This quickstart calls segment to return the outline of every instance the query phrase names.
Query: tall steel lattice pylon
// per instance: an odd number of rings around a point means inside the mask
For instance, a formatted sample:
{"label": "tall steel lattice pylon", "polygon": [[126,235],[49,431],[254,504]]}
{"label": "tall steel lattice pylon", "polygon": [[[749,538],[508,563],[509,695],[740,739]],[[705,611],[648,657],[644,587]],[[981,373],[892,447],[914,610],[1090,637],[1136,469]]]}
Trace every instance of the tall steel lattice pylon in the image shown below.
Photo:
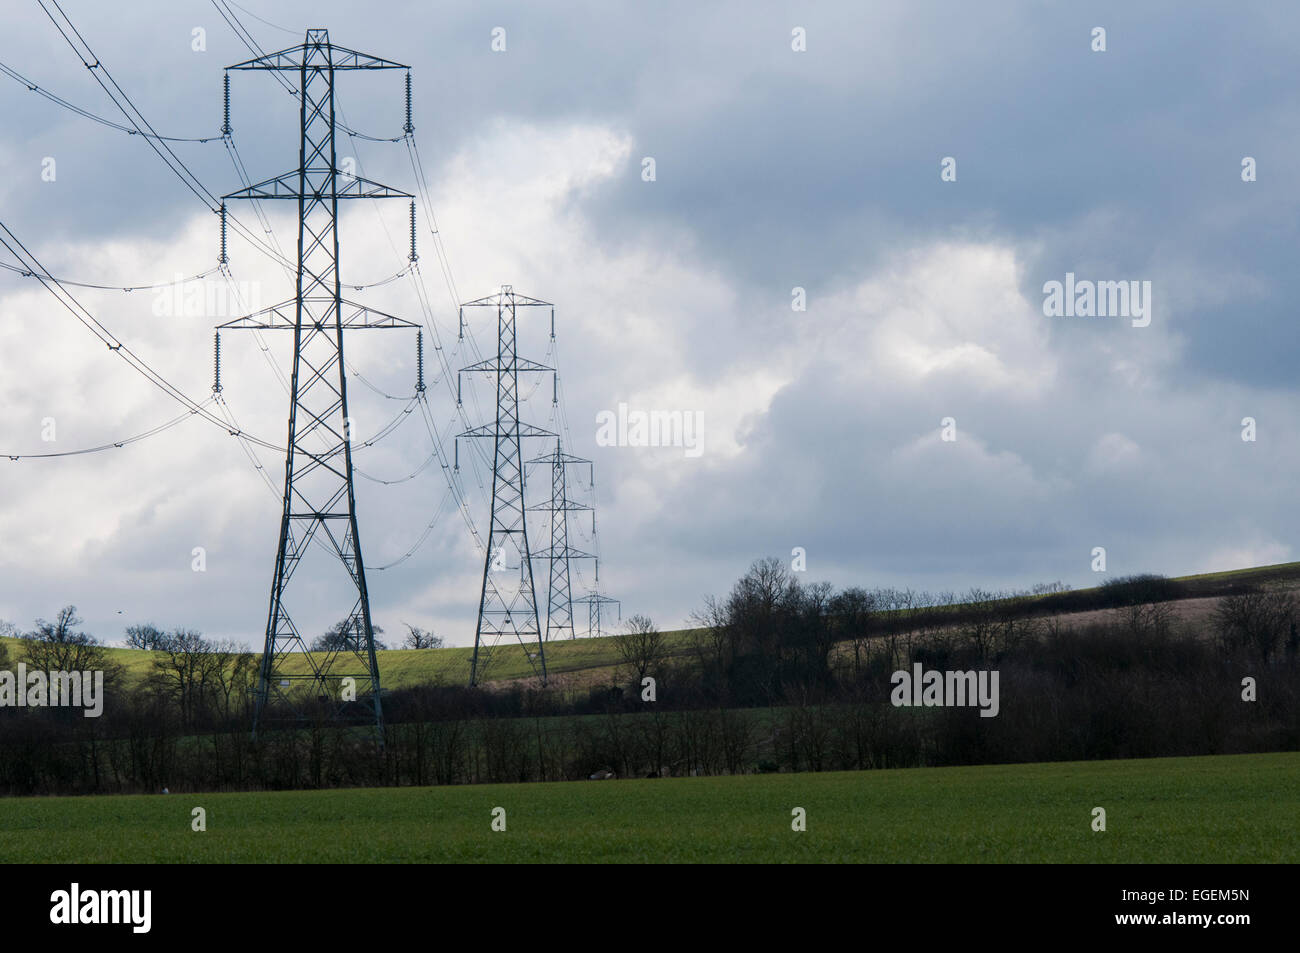
{"label": "tall steel lattice pylon", "polygon": [[591,464],[592,461],[562,453],[561,441],[557,438],[555,451],[529,461],[529,464],[547,463],[551,470],[552,495],[549,502],[532,506],[530,510],[549,512],[551,516],[551,543],[550,548],[534,555],[549,561],[548,616],[545,638],[549,641],[566,637],[571,639],[575,638],[570,577],[571,561],[577,559],[596,559],[595,555],[571,548],[568,541],[568,513],[576,511],[592,511],[594,532],[594,510],[590,506],[570,500],[567,493],[566,466],[573,464]]}
{"label": "tall steel lattice pylon", "polygon": [[[513,635],[524,649],[535,674],[546,684],[546,664],[527,534],[522,440],[533,437],[556,437],[554,433],[519,420],[519,373],[555,370],[517,355],[517,310],[522,307],[553,307],[550,303],[515,293],[510,285],[503,285],[499,293],[461,305],[461,335],[464,327],[464,307],[494,307],[498,313],[497,355],[461,369],[462,373],[487,373],[496,376],[496,423],[478,426],[457,436],[457,467],[459,452],[459,437],[492,439],[494,446],[491,515],[473,657],[471,661],[470,686],[477,685],[490,668],[493,652],[503,635]],[[531,641],[536,641],[536,653],[529,651]],[[461,382],[458,376],[458,404]]]}
{"label": "tall steel lattice pylon", "polygon": [[[253,737],[260,724],[283,715],[303,719],[311,709],[335,717],[354,716],[373,721],[382,744],[383,716],[372,620],[356,515],[343,344],[343,329],[417,327],[411,322],[342,299],[339,275],[338,200],[360,198],[412,198],[409,194],[338,170],[335,142],[335,72],[342,70],[407,69],[404,65],[332,45],[325,29],[310,29],[302,45],[236,64],[228,69],[297,73],[301,126],[299,168],[224,197],[228,199],[296,200],[299,212],[296,293],[291,300],[225,324],[221,328],[292,331],[294,342],[281,525],[262,661],[255,690]],[[314,611],[344,592],[345,619],[324,653],[311,655],[289,609]],[[294,577],[314,541],[327,555],[327,564],[345,570],[334,579],[310,578],[315,590]],[[301,652],[307,665],[285,668],[286,655]]]}

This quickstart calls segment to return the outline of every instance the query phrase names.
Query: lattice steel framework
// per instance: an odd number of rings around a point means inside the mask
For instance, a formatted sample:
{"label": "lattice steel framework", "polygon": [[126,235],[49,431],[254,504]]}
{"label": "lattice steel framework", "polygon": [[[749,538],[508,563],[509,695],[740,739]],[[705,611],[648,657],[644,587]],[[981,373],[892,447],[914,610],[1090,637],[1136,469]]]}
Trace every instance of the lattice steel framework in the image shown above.
{"label": "lattice steel framework", "polygon": [[[222,328],[292,331],[294,343],[282,518],[263,654],[255,692],[253,736],[260,724],[282,715],[303,718],[310,707],[334,717],[356,716],[373,721],[382,743],[383,716],[372,620],[356,514],[344,360],[344,329],[416,327],[415,323],[342,299],[339,273],[338,200],[360,198],[411,198],[410,194],[338,170],[335,146],[335,73],[340,70],[408,69],[404,65],[330,44],[326,29],[310,29],[301,45],[230,66],[231,70],[269,70],[297,73],[300,110],[300,151],[298,168],[229,195],[226,199],[295,200],[298,204],[298,256],[294,299],[227,323]],[[313,657],[292,618],[289,607],[318,610],[320,595],[294,596],[289,585],[313,541],[338,558],[347,574],[329,593],[342,590],[347,615],[328,652]],[[287,655],[302,652],[307,665],[284,668]],[[355,700],[347,700],[345,677],[354,681]]]}
{"label": "lattice steel framework", "polygon": [[621,621],[621,604],[619,600],[604,596],[597,593],[592,593],[572,601],[576,603],[587,603],[589,610],[589,617],[588,636],[601,636],[601,621],[604,607],[612,604],[619,605],[618,616]]}
{"label": "lattice steel framework", "polygon": [[594,537],[594,511],[592,507],[570,500],[567,495],[566,466],[572,464],[586,464],[591,465],[591,461],[563,453],[560,441],[557,437],[555,451],[529,461],[529,464],[547,463],[551,470],[552,495],[549,503],[531,505],[530,510],[549,512],[551,516],[551,543],[550,548],[534,555],[549,560],[548,619],[545,638],[549,641],[566,636],[571,639],[575,638],[570,577],[570,563],[576,559],[596,559],[595,555],[570,547],[568,540],[568,513],[576,511],[588,511],[592,513]]}
{"label": "lattice steel framework", "polygon": [[[526,651],[534,672],[545,685],[547,676],[527,531],[522,440],[533,437],[555,437],[555,433],[520,421],[518,376],[522,372],[553,372],[554,368],[517,356],[517,309],[521,307],[553,307],[550,303],[515,293],[511,285],[502,285],[500,293],[464,303],[461,307],[462,328],[465,307],[494,307],[498,315],[498,354],[461,369],[462,373],[488,373],[496,376],[496,423],[472,428],[457,437],[488,438],[494,441],[491,515],[470,677],[470,686],[477,685],[490,666],[492,654],[503,635],[513,635]],[[537,653],[529,652],[529,642],[536,640]],[[511,579],[514,570],[519,573],[517,583]],[[458,403],[461,382],[458,376]]]}

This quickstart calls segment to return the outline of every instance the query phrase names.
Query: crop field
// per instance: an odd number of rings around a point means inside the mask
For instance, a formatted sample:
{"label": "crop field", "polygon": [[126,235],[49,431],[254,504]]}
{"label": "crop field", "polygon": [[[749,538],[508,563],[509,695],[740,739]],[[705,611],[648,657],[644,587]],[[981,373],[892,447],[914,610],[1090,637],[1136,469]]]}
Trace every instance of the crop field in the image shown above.
{"label": "crop field", "polygon": [[[615,863],[700,862],[861,862],[1294,863],[1300,860],[1300,753],[650,780],[253,793],[0,799],[0,862],[584,862]],[[1106,831],[1091,829],[1096,806],[1106,809]],[[206,811],[206,831],[191,830],[194,808]],[[791,830],[796,807],[806,811],[806,831]],[[495,809],[504,809],[504,830],[492,829]]]}

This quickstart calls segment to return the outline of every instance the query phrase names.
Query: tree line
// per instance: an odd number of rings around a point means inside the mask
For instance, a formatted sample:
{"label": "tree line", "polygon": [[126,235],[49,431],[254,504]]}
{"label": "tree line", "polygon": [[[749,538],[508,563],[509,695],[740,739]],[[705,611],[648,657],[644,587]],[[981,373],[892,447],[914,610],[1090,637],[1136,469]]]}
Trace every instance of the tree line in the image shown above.
{"label": "tree line", "polygon": [[[1081,619],[1060,608],[1070,591],[1056,583],[1017,593],[844,589],[802,580],[778,560],[760,560],[722,598],[706,600],[686,634],[664,634],[645,616],[634,616],[614,640],[620,663],[591,685],[545,689],[523,681],[475,690],[460,684],[432,684],[386,692],[384,743],[366,726],[337,724],[324,705],[308,709],[299,725],[248,737],[259,657],[190,630],[132,626],[127,638],[153,651],[146,670],[127,675],[82,626],[71,605],[23,635],[13,660],[0,642],[0,670],[17,661],[45,670],[104,670],[107,699],[102,718],[84,718],[78,709],[0,709],[0,792],[13,794],[258,789],[343,785],[420,784],[759,772],[1300,750],[1300,669],[1295,595],[1275,585],[1241,586],[1218,597],[1211,612],[1185,618],[1174,611],[1173,581],[1147,575],[1116,580],[1072,604],[1096,610]],[[890,701],[891,673],[917,664],[937,670],[997,669],[1002,703],[997,718],[982,718],[973,708],[897,708]]]}

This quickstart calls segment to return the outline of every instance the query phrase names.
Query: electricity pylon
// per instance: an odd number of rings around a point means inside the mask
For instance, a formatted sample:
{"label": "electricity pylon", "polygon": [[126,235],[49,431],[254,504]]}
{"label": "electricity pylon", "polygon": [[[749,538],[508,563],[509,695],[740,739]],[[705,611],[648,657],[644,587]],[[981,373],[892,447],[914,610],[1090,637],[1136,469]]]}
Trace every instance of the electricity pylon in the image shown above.
{"label": "electricity pylon", "polygon": [[566,465],[586,463],[591,466],[591,461],[563,453],[557,437],[555,451],[529,461],[529,464],[545,463],[550,465],[552,478],[552,494],[549,503],[532,505],[529,510],[551,513],[551,543],[550,548],[534,555],[549,560],[548,617],[545,638],[549,641],[566,636],[570,639],[575,638],[570,579],[570,562],[575,559],[596,559],[594,555],[570,547],[568,540],[568,513],[576,511],[592,511],[594,532],[594,510],[590,506],[571,501],[567,495]]}
{"label": "electricity pylon", "polygon": [[[262,659],[255,691],[253,737],[275,698],[301,718],[304,708],[316,702],[336,717],[353,713],[354,701],[368,720],[372,716],[382,744],[383,717],[372,621],[356,515],[343,346],[343,329],[418,327],[412,322],[342,299],[339,273],[338,200],[361,198],[413,198],[410,194],[338,170],[335,146],[335,71],[407,69],[404,65],[330,44],[327,29],[309,29],[301,45],[236,64],[227,69],[295,72],[300,106],[300,151],[298,168],[228,195],[226,199],[293,200],[298,203],[298,253],[295,298],[220,326],[232,329],[291,330],[294,342],[281,527]],[[290,606],[317,611],[326,599],[346,592],[344,621],[320,659],[312,655],[291,615]],[[340,561],[347,575],[308,591],[300,582],[290,599],[290,583],[313,542]],[[306,659],[306,668],[284,671],[285,657],[296,650]]]}
{"label": "electricity pylon", "polygon": [[[518,373],[555,370],[517,355],[516,312],[519,307],[552,307],[550,303],[515,293],[511,285],[502,285],[499,293],[462,304],[460,316],[463,337],[464,307],[495,307],[498,321],[498,354],[464,368],[460,371],[488,373],[496,376],[496,419],[494,425],[481,425],[457,435],[457,457],[460,437],[493,439],[494,447],[491,514],[473,656],[471,662],[470,685],[474,687],[490,665],[491,655],[503,635],[513,635],[523,647],[535,674],[546,684],[545,654],[539,619],[530,550],[527,537],[522,440],[533,437],[556,437],[554,433],[519,420]],[[536,640],[537,653],[529,652],[529,642]],[[513,569],[518,571],[518,581],[512,581]],[[458,375],[458,405],[460,401],[460,379]]]}
{"label": "electricity pylon", "polygon": [[600,637],[601,633],[601,622],[604,606],[615,604],[619,605],[618,613],[621,622],[621,602],[617,600],[594,592],[583,597],[573,600],[576,603],[587,603],[589,610],[588,636]]}

